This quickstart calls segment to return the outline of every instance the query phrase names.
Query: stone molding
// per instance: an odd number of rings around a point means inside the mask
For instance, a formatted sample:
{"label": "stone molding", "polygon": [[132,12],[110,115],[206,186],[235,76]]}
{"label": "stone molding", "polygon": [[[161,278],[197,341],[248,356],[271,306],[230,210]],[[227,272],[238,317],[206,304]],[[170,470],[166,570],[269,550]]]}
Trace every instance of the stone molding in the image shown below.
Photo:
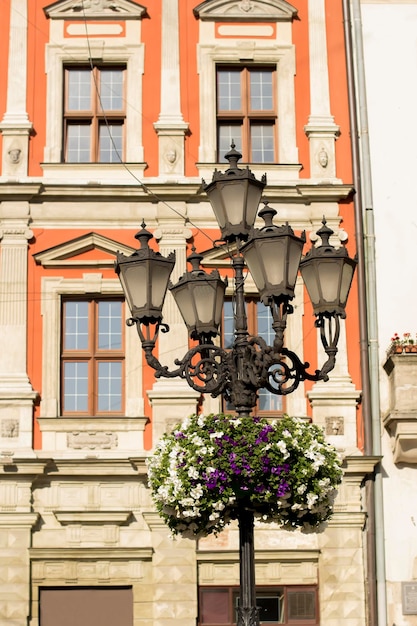
{"label": "stone molding", "polygon": [[[60,376],[61,299],[64,295],[81,295],[94,293],[98,295],[122,295],[122,289],[118,278],[110,279],[104,279],[101,273],[86,273],[79,279],[67,279],[62,276],[46,277],[42,279],[43,350],[42,378],[43,386],[40,417],[47,417],[51,418],[59,416]],[[137,343],[137,339],[131,335],[126,335],[126,379],[125,398],[126,406],[125,417],[134,418],[144,415],[142,387],[142,355]],[[143,441],[132,442],[132,449],[143,449]],[[47,449],[57,450],[55,438],[49,442]],[[102,421],[97,417],[97,428],[104,429],[99,425]],[[106,425],[106,417],[102,422]],[[124,421],[121,416],[120,424]]]}
{"label": "stone molding", "polygon": [[[84,267],[105,268],[114,266],[115,258],[118,250],[129,257],[134,251],[134,248],[120,243],[95,232],[87,234],[63,243],[38,253],[34,255],[35,262],[45,267]],[[75,257],[93,249],[99,250],[109,256],[109,258],[97,259],[79,260]]]}
{"label": "stone molding", "polygon": [[[117,176],[126,178],[127,173],[124,167],[119,164],[111,164],[110,171],[100,164],[80,164],[62,163],[62,129],[64,69],[65,64],[87,61],[90,53],[92,57],[102,62],[126,64],[126,125],[125,129],[126,145],[123,163],[134,163],[139,177],[143,177],[144,167],[143,158],[141,109],[142,97],[142,77],[144,70],[144,47],[139,38],[131,40],[119,38],[104,40],[93,39],[88,50],[84,37],[70,43],[63,38],[61,43],[47,43],[46,48],[47,99],[46,142],[44,153],[44,161],[41,165],[46,179],[87,180],[117,180]],[[139,106],[132,106],[128,103],[139,103]]]}
{"label": "stone molding", "polygon": [[236,21],[240,22],[245,21],[290,21],[295,18],[298,12],[296,8],[284,0],[205,0],[194,8],[194,15],[201,20],[206,21]]}
{"label": "stone molding", "polygon": [[[298,165],[298,152],[296,140],[294,82],[295,68],[295,49],[291,42],[286,39],[282,41],[258,40],[255,45],[244,40],[237,45],[234,40],[213,40],[209,37],[200,36],[200,41],[198,45],[198,67],[200,79],[200,119],[206,120],[201,129],[199,155],[199,175],[203,177],[209,174],[208,170],[216,160],[216,101],[213,95],[213,90],[216,83],[216,66],[220,63],[241,63],[244,59],[252,62],[273,64],[277,66],[276,96],[278,111],[285,111],[285,115],[280,115],[277,120],[278,126],[279,145],[278,163],[289,164],[289,168],[281,164],[281,170],[285,171],[287,177],[293,178],[294,174],[298,175],[299,168],[294,169],[294,165]],[[274,168],[268,171],[268,182],[274,185]]]}
{"label": "stone molding", "polygon": [[59,19],[82,19],[86,18],[95,19],[109,18],[118,19],[141,19],[145,14],[147,8],[130,0],[97,0],[93,2],[90,0],[61,0],[43,8],[47,17],[54,20]]}
{"label": "stone molding", "polygon": [[127,511],[102,510],[98,511],[53,511],[56,518],[61,525],[79,524],[86,525],[115,525],[119,526],[124,525],[128,522],[129,518],[132,514],[132,512]]}

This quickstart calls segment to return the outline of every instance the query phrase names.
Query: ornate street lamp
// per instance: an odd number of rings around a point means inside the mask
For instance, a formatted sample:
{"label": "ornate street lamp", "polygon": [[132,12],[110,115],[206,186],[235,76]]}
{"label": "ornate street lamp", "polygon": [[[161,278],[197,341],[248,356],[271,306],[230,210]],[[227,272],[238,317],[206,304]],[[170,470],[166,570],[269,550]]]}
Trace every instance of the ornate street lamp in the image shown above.
{"label": "ornate street lamp", "polygon": [[[172,254],[165,258],[148,247],[151,235],[142,223],[142,229],[136,236],[142,247],[128,257],[118,252],[116,267],[131,313],[128,325],[136,324],[147,362],[155,371],[156,377],[182,377],[196,391],[222,397],[233,404],[238,415],[249,416],[256,404],[258,391],[263,388],[275,394],[285,395],[294,391],[303,380],[327,381],[329,372],[334,368],[340,329],[340,318],[345,318],[345,307],[356,263],[342,246],[337,249],[328,241],[333,231],[324,223],[317,233],[321,239],[321,245],[314,247],[302,258],[305,235],[296,236],[288,223],[278,227],[272,223],[275,211],[267,205],[258,213],[265,223],[261,229],[253,228],[266,178],[258,181],[249,169],[239,169],[237,164],[242,155],[232,147],[228,154],[229,168],[223,173],[216,170],[211,183],[204,185],[232,263],[235,287],[234,340],[232,349],[226,350],[214,344],[212,339],[218,334],[226,284],[217,271],[207,273],[200,266],[203,257],[193,250],[188,259],[192,267],[173,285],[168,281],[176,259]],[[327,359],[319,371],[308,372],[309,363],[303,361],[283,344],[288,314],[293,312],[292,303],[299,268],[313,305],[313,310]],[[238,516],[240,545],[240,601],[238,609],[238,626],[256,626],[260,622],[256,605],[254,551],[254,513],[243,505]],[[167,288],[172,292],[191,337],[199,343],[176,361],[177,368],[171,371],[153,354],[159,330],[167,332],[170,328],[162,322],[162,307]],[[263,304],[270,308],[275,336],[273,345],[268,345],[263,338],[249,335],[244,294],[244,267],[250,270]]]}

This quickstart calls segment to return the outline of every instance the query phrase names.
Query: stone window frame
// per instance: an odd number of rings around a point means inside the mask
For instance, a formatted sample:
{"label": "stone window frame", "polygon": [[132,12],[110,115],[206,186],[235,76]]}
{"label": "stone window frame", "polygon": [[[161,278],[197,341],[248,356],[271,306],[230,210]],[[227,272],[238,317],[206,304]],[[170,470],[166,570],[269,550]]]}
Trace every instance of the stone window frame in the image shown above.
{"label": "stone window frame", "polygon": [[[65,420],[60,411],[61,331],[61,318],[62,298],[72,296],[119,296],[123,295],[119,279],[104,279],[101,273],[85,273],[81,279],[70,279],[62,276],[42,278],[42,328],[43,334],[42,351],[42,390],[40,408],[40,417],[57,418]],[[129,417],[144,416],[144,405],[141,373],[143,368],[142,353],[137,344],[137,340],[134,334],[125,333],[125,408],[124,415],[117,419],[122,420]]]}
{"label": "stone window frame", "polygon": [[[278,115],[277,124],[278,148],[278,165],[267,168],[285,170],[287,175],[293,178],[294,172],[298,178],[299,165],[296,138],[295,89],[294,83],[295,67],[295,47],[291,44],[278,45],[260,40],[256,42],[256,46],[244,42],[241,47],[232,41],[220,41],[211,44],[199,43],[198,48],[200,84],[200,119],[205,121],[201,124],[200,135],[199,160],[198,166],[201,176],[210,178],[212,171],[212,164],[216,162],[217,148],[217,112],[215,91],[216,77],[216,70],[218,65],[251,64],[275,66],[277,74],[276,87],[276,98]],[[263,164],[251,164],[251,169],[255,172],[263,168]]]}
{"label": "stone window frame", "polygon": [[63,139],[63,130],[65,66],[85,65],[89,60],[88,51],[92,60],[101,64],[126,66],[126,122],[125,131],[126,143],[123,163],[141,164],[139,173],[143,173],[145,165],[142,131],[142,78],[144,71],[144,45],[125,42],[116,44],[110,40],[102,40],[94,39],[87,50],[85,41],[58,44],[50,43],[46,45],[47,103],[46,130],[46,143],[44,151],[44,163],[41,164],[46,176],[53,173],[57,168],[77,176],[80,170],[97,170],[107,177],[110,169],[119,170],[124,165],[117,163],[66,163],[62,161]]}

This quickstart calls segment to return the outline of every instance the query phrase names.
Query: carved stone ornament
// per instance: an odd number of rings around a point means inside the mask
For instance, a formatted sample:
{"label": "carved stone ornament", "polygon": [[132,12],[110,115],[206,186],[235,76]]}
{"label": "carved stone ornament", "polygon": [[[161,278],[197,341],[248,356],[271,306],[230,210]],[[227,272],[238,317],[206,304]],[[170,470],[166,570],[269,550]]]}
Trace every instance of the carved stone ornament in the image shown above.
{"label": "carved stone ornament", "polygon": [[19,435],[19,420],[15,419],[3,419],[1,422],[1,438],[17,438]]}
{"label": "carved stone ornament", "polygon": [[285,0],[205,0],[197,5],[194,9],[194,15],[204,21],[242,21],[247,20],[252,21],[291,21],[297,14],[297,9]]}
{"label": "carved stone ornament", "polygon": [[58,0],[58,1],[44,8],[45,13],[50,19],[89,18],[109,18],[117,19],[121,18],[130,19],[137,19],[143,16],[146,12],[146,7],[135,3],[131,0]]}
{"label": "carved stone ornament", "polygon": [[326,435],[330,436],[339,435],[344,435],[344,418],[341,416],[335,417],[329,416],[325,418],[326,426]]}
{"label": "carved stone ornament", "polygon": [[177,158],[177,153],[175,149],[170,149],[166,152],[165,157],[166,161],[170,164],[174,164],[176,162]]}
{"label": "carved stone ornament", "polygon": [[328,162],[328,155],[327,151],[323,148],[322,148],[319,153],[318,158],[319,163],[323,169],[327,168]]}
{"label": "carved stone ornament", "polygon": [[16,147],[12,147],[12,148],[8,150],[8,154],[9,160],[11,164],[17,164],[20,162],[21,158],[21,154],[22,152],[20,148]]}
{"label": "carved stone ornament", "polygon": [[67,434],[67,444],[69,448],[76,449],[89,449],[93,450],[100,449],[112,449],[116,447],[118,442],[117,435],[111,432],[75,432]]}

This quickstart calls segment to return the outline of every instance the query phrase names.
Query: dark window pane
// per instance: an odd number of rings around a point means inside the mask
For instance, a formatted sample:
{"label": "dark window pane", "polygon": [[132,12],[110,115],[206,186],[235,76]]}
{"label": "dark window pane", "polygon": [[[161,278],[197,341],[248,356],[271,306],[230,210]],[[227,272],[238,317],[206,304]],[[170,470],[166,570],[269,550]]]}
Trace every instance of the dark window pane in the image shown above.
{"label": "dark window pane", "polygon": [[229,615],[229,594],[228,589],[205,589],[201,591],[200,618],[202,624],[228,624],[230,620]]}
{"label": "dark window pane", "polygon": [[316,595],[314,591],[288,591],[287,595],[288,607],[288,620],[316,620]]}
{"label": "dark window pane", "polygon": [[[259,613],[260,623],[283,623],[284,619],[284,596],[282,588],[278,588],[276,591],[264,592],[257,592],[256,599],[256,604],[259,609]],[[237,609],[239,605],[239,591],[234,591],[234,605]],[[236,621],[237,619],[237,612],[236,614]]]}

